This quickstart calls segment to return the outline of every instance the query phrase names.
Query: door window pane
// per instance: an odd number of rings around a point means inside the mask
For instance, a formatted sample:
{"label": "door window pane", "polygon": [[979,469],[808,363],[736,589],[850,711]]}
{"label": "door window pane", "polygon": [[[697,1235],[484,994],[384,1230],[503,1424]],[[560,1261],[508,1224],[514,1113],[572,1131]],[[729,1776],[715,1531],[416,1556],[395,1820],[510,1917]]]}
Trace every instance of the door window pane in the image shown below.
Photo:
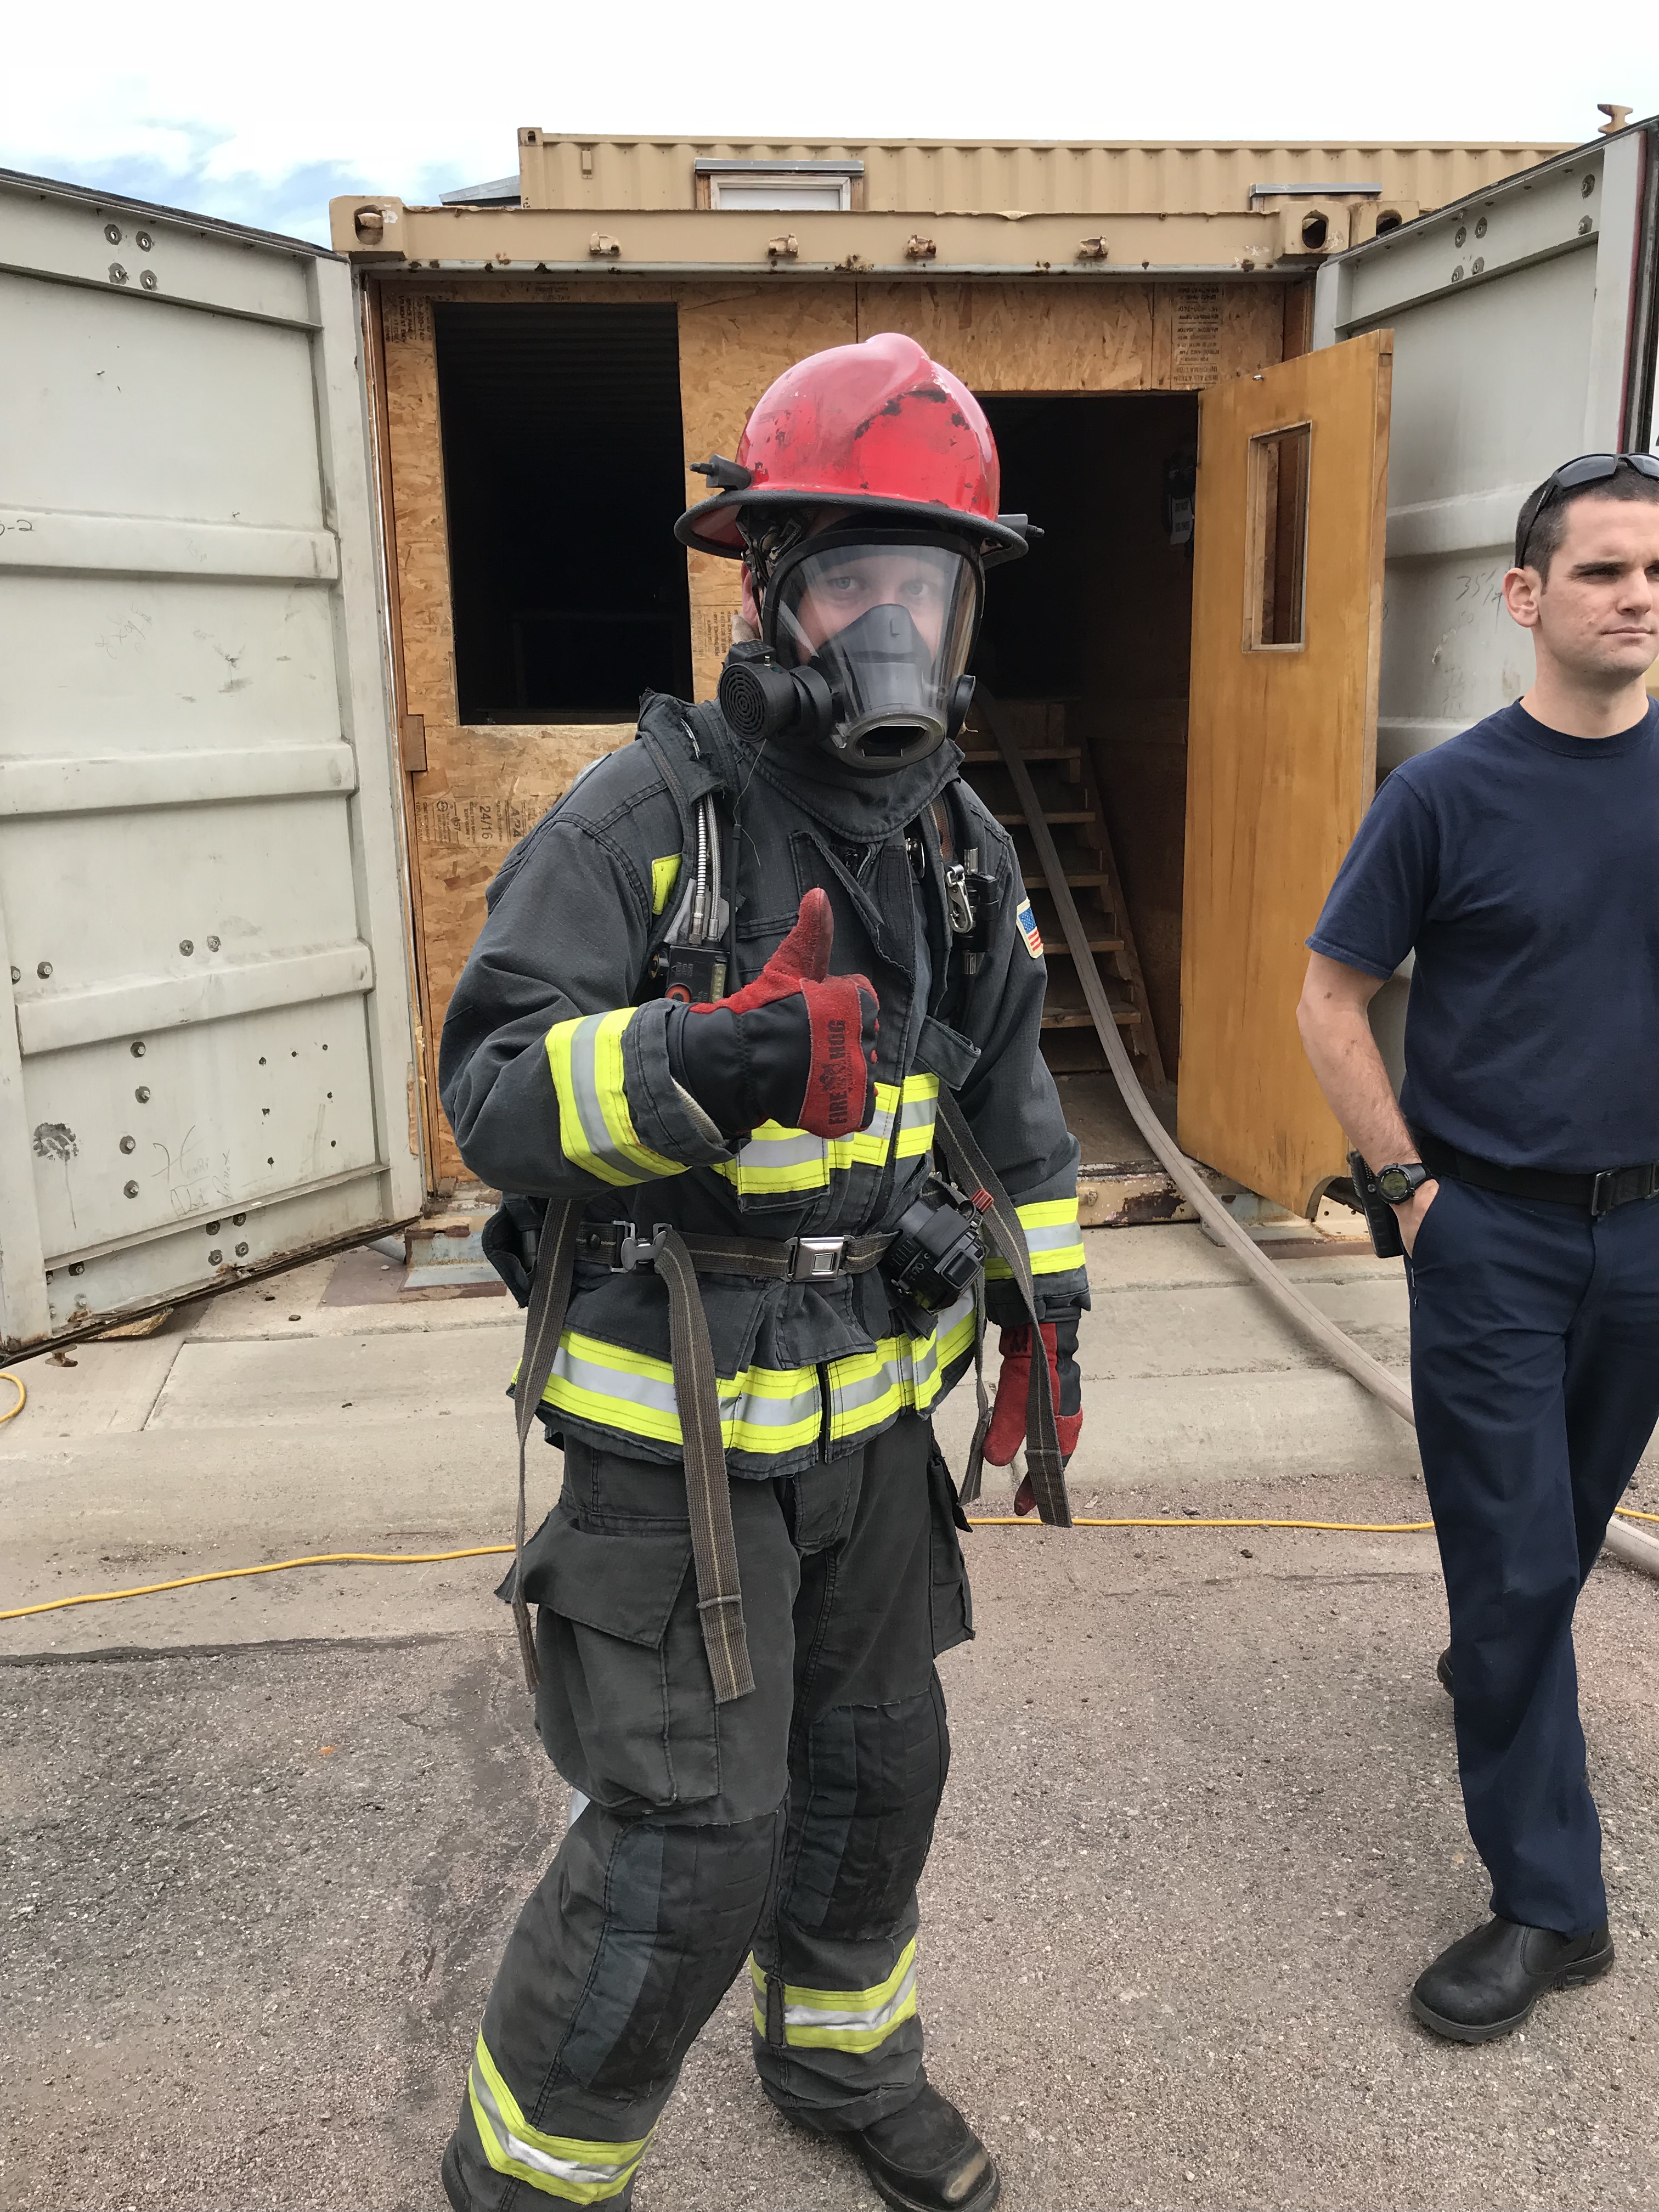
{"label": "door window pane", "polygon": [[1249,475],[1250,520],[1245,633],[1246,650],[1297,648],[1303,645],[1310,425],[1303,423],[1251,439]]}

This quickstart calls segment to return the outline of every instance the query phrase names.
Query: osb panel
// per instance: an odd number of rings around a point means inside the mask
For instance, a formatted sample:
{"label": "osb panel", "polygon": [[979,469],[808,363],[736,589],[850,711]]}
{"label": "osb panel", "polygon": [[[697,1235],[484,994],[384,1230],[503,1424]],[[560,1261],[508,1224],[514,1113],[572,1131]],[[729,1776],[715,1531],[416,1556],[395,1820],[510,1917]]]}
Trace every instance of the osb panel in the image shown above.
{"label": "osb panel", "polygon": [[1101,286],[1037,282],[867,284],[858,287],[860,340],[888,330],[908,334],[971,388],[982,392],[1135,392],[1153,384],[1153,286],[1136,283]]}
{"label": "osb panel", "polygon": [[387,438],[402,635],[404,710],[424,714],[429,723],[454,724],[458,714],[447,556],[447,529],[434,331],[429,294],[390,287],[382,296]]}
{"label": "osb panel", "polygon": [[1155,287],[1152,383],[1162,390],[1201,390],[1279,363],[1285,354],[1285,296],[1280,285],[1204,283]]}
{"label": "osb panel", "polygon": [[[855,341],[858,335],[855,287],[789,283],[771,286],[685,286],[679,289],[680,375],[684,442],[688,465],[717,452],[733,456],[747,416],[765,388],[795,362],[813,352]],[[740,604],[741,576],[738,562],[694,552],[689,562],[695,696],[712,698],[731,639],[731,617]],[[687,467],[687,504],[707,495],[707,484]]]}
{"label": "osb panel", "polygon": [[423,923],[421,958],[430,1079],[429,1125],[434,1133],[432,1177],[464,1176],[466,1173],[434,1093],[438,1039],[453,988],[485,918],[485,891],[511,846],[539,820],[584,765],[632,738],[632,723],[551,726],[437,726],[427,725],[428,770],[410,775],[408,817]]}

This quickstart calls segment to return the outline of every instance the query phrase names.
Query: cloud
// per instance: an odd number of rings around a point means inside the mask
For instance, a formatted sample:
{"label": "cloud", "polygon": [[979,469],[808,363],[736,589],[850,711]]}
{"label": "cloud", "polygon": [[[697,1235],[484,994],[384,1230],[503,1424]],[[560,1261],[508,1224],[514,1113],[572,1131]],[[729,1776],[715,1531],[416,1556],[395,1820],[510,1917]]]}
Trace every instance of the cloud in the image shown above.
{"label": "cloud", "polygon": [[692,11],[679,0],[631,0],[603,10],[501,0],[487,12],[409,6],[397,13],[292,0],[276,12],[177,0],[137,17],[124,0],[77,0],[76,7],[14,10],[0,89],[0,162],[319,237],[330,192],[378,188],[416,200],[514,169],[518,125],[617,136],[1248,139],[1269,149],[1287,140],[1573,143],[1595,130],[1598,98],[1659,106],[1659,47],[1626,44],[1613,66],[1583,15],[1550,0],[1515,0],[1477,70],[1427,65],[1446,52],[1447,17],[1435,0],[1396,0],[1388,16],[1340,11],[1303,37],[1234,0],[1188,0],[1180,10],[1133,8],[1119,0],[1030,0],[1017,15],[988,0],[959,0],[948,21],[869,0],[756,13],[720,0]]}

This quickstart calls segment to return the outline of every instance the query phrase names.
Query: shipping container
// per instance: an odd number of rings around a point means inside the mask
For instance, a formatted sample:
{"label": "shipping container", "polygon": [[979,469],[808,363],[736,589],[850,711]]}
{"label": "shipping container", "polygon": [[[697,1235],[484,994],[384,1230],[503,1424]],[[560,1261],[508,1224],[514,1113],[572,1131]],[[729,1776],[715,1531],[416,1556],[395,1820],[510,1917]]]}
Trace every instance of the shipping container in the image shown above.
{"label": "shipping container", "polygon": [[[334,202],[335,252],[35,179],[0,177],[0,610],[9,679],[0,708],[0,925],[13,1018],[0,1026],[0,1325],[8,1346],[37,1346],[407,1220],[463,1176],[435,1099],[435,1036],[499,860],[590,757],[627,738],[642,687],[712,695],[737,599],[735,565],[678,553],[671,526],[767,381],[805,352],[891,329],[910,332],[982,395],[1004,454],[1004,502],[1044,524],[1042,546],[995,579],[980,660],[1030,756],[1139,1068],[1194,1155],[1245,1188],[1299,1211],[1342,1169],[1342,1143],[1304,1064],[1292,1018],[1304,936],[1382,768],[1519,692],[1529,674],[1493,606],[1504,543],[1523,490],[1571,451],[1653,435],[1653,125],[1570,149],[783,145],[520,137],[520,173],[426,210],[372,192]],[[1051,950],[1048,1050],[1107,1218],[1170,1209],[1107,1079],[1068,964]],[[987,744],[970,734],[969,770],[1002,813],[1018,814]]]}

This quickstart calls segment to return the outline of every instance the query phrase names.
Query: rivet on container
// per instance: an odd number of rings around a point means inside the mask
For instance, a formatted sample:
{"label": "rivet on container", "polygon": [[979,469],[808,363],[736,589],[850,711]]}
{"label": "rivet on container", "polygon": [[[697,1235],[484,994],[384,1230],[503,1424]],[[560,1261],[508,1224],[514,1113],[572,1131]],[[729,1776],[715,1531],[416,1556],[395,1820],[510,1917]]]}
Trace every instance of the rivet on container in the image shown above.
{"label": "rivet on container", "polygon": [[147,1048],[145,1043],[142,1041],[135,1041],[131,1044],[130,1050],[133,1057],[143,1057]]}
{"label": "rivet on container", "polygon": [[139,1194],[139,1184],[135,1181],[128,1181],[125,1186],[125,1195],[129,1199],[136,1199]]}
{"label": "rivet on container", "polygon": [[123,1136],[119,1141],[119,1150],[124,1154],[131,1154],[136,1150],[136,1140],[131,1134]]}

